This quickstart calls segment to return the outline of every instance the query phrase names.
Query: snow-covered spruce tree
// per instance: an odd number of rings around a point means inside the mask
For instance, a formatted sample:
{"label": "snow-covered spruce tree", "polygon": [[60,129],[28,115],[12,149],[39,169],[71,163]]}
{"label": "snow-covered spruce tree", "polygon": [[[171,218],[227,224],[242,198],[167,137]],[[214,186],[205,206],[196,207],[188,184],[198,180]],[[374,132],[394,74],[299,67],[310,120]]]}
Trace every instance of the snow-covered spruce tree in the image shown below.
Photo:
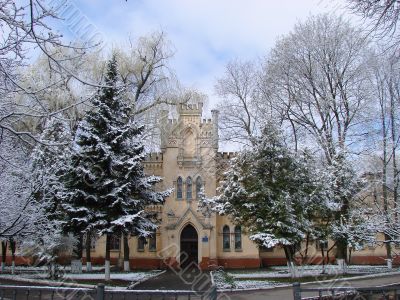
{"label": "snow-covered spruce tree", "polygon": [[264,130],[261,137],[255,140],[253,148],[238,155],[232,162],[218,190],[220,195],[210,200],[206,200],[206,204],[211,205],[217,213],[230,215],[235,223],[242,225],[247,229],[250,238],[260,246],[266,247],[283,246],[287,261],[293,276],[297,276],[294,261],[296,247],[312,229],[312,220],[316,215],[320,205],[324,203],[319,197],[320,187],[316,177],[312,174],[309,157],[293,153],[285,146],[282,135],[272,126],[267,126]]}
{"label": "snow-covered spruce tree", "polygon": [[[78,229],[82,233],[91,230],[95,230],[101,235],[106,235],[105,272],[106,281],[110,279],[110,238],[112,234],[120,235],[124,234],[146,236],[150,235],[156,227],[154,215],[146,210],[146,205],[153,205],[162,204],[171,191],[155,192],[155,185],[162,180],[158,177],[145,175],[142,163],[145,157],[144,148],[141,137],[145,128],[134,121],[131,113],[131,109],[124,100],[123,89],[119,87],[119,79],[115,56],[108,63],[104,86],[100,89],[97,95],[91,102],[94,109],[88,112],[78,126],[73,146],[73,150],[70,167],[65,177],[65,186],[67,190],[63,207],[69,216],[70,220],[66,225],[72,229]],[[129,260],[129,255],[123,260]]]}

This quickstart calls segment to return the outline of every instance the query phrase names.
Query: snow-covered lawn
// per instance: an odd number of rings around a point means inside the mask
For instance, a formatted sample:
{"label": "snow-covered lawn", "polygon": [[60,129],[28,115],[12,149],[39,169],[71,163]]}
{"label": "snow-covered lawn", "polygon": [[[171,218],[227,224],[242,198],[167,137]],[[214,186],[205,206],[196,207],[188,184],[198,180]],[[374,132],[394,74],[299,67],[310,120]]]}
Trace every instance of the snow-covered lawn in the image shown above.
{"label": "snow-covered lawn", "polygon": [[[35,272],[46,272],[48,268],[45,264],[44,266],[15,266],[15,270],[17,273],[30,272],[30,273]],[[96,266],[92,266],[92,271],[100,271],[104,270],[104,266],[102,265],[94,265]],[[67,272],[71,272],[71,267],[70,265],[66,265],[64,266],[60,266],[60,270]],[[11,266],[6,266],[5,270],[7,272],[11,271]],[[84,263],[82,266],[82,270],[86,272],[86,266]]]}
{"label": "snow-covered lawn", "polygon": [[[290,281],[284,280],[291,277],[287,267],[281,266],[258,270],[231,270],[226,272],[222,270],[216,271],[213,272],[213,277],[218,289],[258,289],[290,284]],[[311,281],[321,280],[321,275],[327,277],[322,279],[333,279],[340,273],[338,265],[328,265],[325,269],[325,274],[321,274],[322,269],[321,266],[315,265],[317,266],[302,266],[298,268],[298,273],[300,277],[309,277],[302,280]],[[385,266],[352,265],[348,267],[347,275],[365,275],[400,271],[400,268],[394,268],[390,270]]]}
{"label": "snow-covered lawn", "polygon": [[236,289],[257,289],[268,288],[276,286],[285,285],[285,283],[274,282],[272,281],[252,280],[235,280],[235,283]]}
{"label": "snow-covered lawn", "polygon": [[265,288],[283,285],[284,283],[275,282],[266,280],[238,280],[234,278],[228,273],[222,271],[214,271],[213,273],[214,281],[216,285],[219,290],[230,289],[252,289]]}
{"label": "snow-covered lawn", "polygon": [[[289,271],[287,267],[283,266],[278,266],[263,270],[247,270],[229,271],[228,274],[236,279],[242,279],[244,278],[249,279],[272,278],[287,278],[291,276]],[[389,269],[385,266],[354,265],[350,265],[347,269],[347,273],[353,275],[371,274],[391,272],[399,271],[399,268],[395,268]],[[313,276],[317,276],[321,275],[322,270],[322,266],[318,265],[313,265],[311,266],[302,266],[298,267],[298,273],[300,277]],[[326,265],[325,268],[325,275],[333,275],[340,274],[339,266],[335,265]]]}
{"label": "snow-covered lawn", "polygon": [[[147,279],[156,275],[163,271],[159,270],[154,270],[152,271],[141,271],[125,273],[111,273],[111,281],[111,285],[128,286]],[[92,285],[97,283],[95,282],[104,282],[105,275],[102,271],[102,273],[85,273],[79,274],[65,273],[59,280],[51,282],[62,282],[78,284],[88,284]],[[34,282],[38,283],[42,281],[47,283],[49,282],[48,275],[45,269],[35,269],[25,273],[19,273],[18,275],[4,274],[0,274],[0,278],[5,278],[25,282]],[[123,282],[116,283],[116,281],[121,281]]]}
{"label": "snow-covered lawn", "polygon": [[[131,282],[135,282],[143,280],[161,272],[160,270],[156,270],[154,271],[133,272],[125,273],[111,273],[111,280],[123,280]],[[64,277],[65,279],[78,280],[103,280],[105,275],[103,274],[105,273],[83,273],[81,274],[65,274]]]}

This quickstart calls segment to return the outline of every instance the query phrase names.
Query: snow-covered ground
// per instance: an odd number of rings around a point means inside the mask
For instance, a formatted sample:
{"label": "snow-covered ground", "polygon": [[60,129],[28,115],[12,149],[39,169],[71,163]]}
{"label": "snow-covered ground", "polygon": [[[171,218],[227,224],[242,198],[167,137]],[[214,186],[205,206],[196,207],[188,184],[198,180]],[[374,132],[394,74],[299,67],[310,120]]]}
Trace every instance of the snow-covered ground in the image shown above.
{"label": "snow-covered ground", "polygon": [[[283,278],[288,278],[291,276],[287,268],[283,266],[281,267],[274,267],[262,270],[232,270],[228,272],[221,271],[213,271],[213,277],[218,289],[222,290],[227,289],[253,289],[268,288],[287,284],[289,283],[274,281],[274,279]],[[400,268],[394,268],[390,270],[385,266],[352,265],[348,266],[347,273],[351,275],[366,275],[400,271]],[[300,277],[316,277],[321,276],[322,267],[317,265],[315,266],[303,266],[298,268],[298,273]],[[325,269],[325,275],[330,275],[332,276],[340,274],[338,265],[328,265]]]}
{"label": "snow-covered ground", "polygon": [[[135,282],[143,280],[161,272],[161,271],[157,270],[155,271],[136,272],[122,273],[111,273],[111,280],[123,280],[131,282]],[[104,279],[104,273],[83,273],[81,274],[66,274],[65,273],[64,278],[74,280],[99,280]]]}
{"label": "snow-covered ground", "polygon": [[[50,282],[47,275],[46,269],[37,268],[35,269],[29,269],[29,272],[22,272],[17,275],[5,274],[0,274],[0,278],[5,278],[25,282],[38,282],[42,281],[46,283]],[[126,287],[131,286],[136,283],[145,280],[158,274],[160,274],[161,270],[155,270],[151,271],[146,271],[123,273],[111,273],[111,280],[119,280],[126,281]],[[85,281],[89,281],[104,280],[105,276],[104,273],[86,273],[78,274],[66,273],[57,281],[51,281],[55,283],[60,282],[75,283],[85,283]]]}
{"label": "snow-covered ground", "polygon": [[[30,272],[46,272],[48,268],[46,265],[38,267],[39,266],[15,266],[15,270],[17,273]],[[92,266],[92,271],[100,271],[104,270],[104,266],[102,265],[95,265],[97,266]],[[71,267],[70,265],[66,265],[64,266],[60,266],[60,270],[61,270],[65,272],[69,272],[71,271]],[[10,272],[11,270],[11,266],[6,266],[5,268],[6,272]],[[82,266],[82,270],[86,272],[86,266],[84,263]]]}
{"label": "snow-covered ground", "polygon": [[238,279],[235,283],[236,289],[256,289],[267,288],[276,286],[285,285],[285,283],[274,282],[270,281],[252,280],[244,280],[238,281]]}
{"label": "snow-covered ground", "polygon": [[272,287],[276,286],[283,285],[283,283],[276,282],[265,280],[238,280],[232,277],[230,274],[223,271],[214,271],[213,273],[214,281],[216,285],[219,290],[232,289],[255,289]]}
{"label": "snow-covered ground", "polygon": [[[279,266],[264,270],[250,270],[229,271],[228,274],[236,279],[247,278],[251,279],[270,278],[287,278],[291,276],[289,272],[287,267],[283,266]],[[389,269],[385,266],[354,265],[347,266],[347,273],[356,275],[357,274],[368,274],[383,273],[390,272],[399,271],[399,268],[395,268]],[[317,276],[321,275],[322,270],[322,266],[318,265],[314,265],[312,266],[302,266],[298,267],[298,273],[300,277],[313,276]],[[333,275],[340,274],[339,266],[335,265],[326,265],[325,268],[325,274],[329,275]]]}

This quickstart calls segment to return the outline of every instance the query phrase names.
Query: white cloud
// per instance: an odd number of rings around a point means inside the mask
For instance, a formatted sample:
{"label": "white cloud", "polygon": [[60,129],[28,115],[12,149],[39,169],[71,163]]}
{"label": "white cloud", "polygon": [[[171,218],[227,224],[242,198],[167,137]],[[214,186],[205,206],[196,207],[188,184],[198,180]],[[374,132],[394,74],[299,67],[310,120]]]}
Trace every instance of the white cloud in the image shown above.
{"label": "white cloud", "polygon": [[164,29],[176,50],[176,55],[172,63],[177,72],[180,79],[185,85],[194,86],[212,96],[215,78],[222,75],[226,62],[234,58],[251,59],[266,54],[273,45],[277,37],[290,31],[295,23],[306,18],[311,14],[336,10],[343,0],[332,4],[326,0],[283,0],[279,1],[263,0],[144,0],[113,1],[111,8],[108,1],[101,1],[85,0],[82,9],[89,10],[93,7],[96,11],[91,13],[95,23],[111,41],[125,41],[129,33],[135,37],[148,33],[154,30]]}

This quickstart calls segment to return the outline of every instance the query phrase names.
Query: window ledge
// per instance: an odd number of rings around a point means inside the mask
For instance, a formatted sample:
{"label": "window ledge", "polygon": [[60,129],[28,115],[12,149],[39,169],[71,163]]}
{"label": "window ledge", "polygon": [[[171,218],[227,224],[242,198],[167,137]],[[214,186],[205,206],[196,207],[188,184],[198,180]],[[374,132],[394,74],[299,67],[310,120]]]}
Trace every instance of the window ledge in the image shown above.
{"label": "window ledge", "polygon": [[152,249],[150,250],[149,248],[149,252],[157,252],[157,250],[156,249]]}
{"label": "window ledge", "polygon": [[142,249],[137,249],[137,252],[144,252],[146,250]]}
{"label": "window ledge", "polygon": [[243,249],[241,248],[237,248],[239,249],[235,249],[235,252],[243,252]]}
{"label": "window ledge", "polygon": [[119,252],[121,250],[117,249],[110,249],[110,252]]}
{"label": "window ledge", "polygon": [[223,249],[223,252],[231,252],[231,250],[229,249]]}

